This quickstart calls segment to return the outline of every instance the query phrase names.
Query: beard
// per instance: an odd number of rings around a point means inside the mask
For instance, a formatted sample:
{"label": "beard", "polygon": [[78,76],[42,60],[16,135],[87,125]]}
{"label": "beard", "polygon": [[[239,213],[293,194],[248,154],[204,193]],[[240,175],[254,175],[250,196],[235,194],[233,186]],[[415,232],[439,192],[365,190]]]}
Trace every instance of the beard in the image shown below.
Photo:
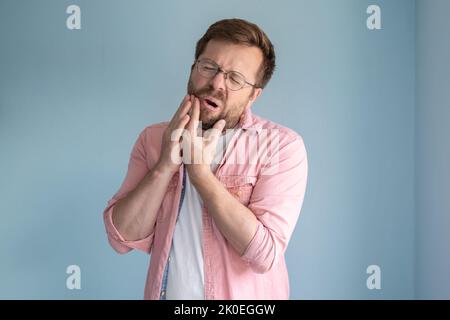
{"label": "beard", "polygon": [[213,114],[207,110],[206,110],[201,107],[200,110],[199,120],[201,121],[203,130],[207,130],[213,127],[213,125],[219,120],[223,118],[226,122],[224,129],[234,128],[239,121],[243,113],[248,100],[242,102],[234,105],[229,105],[227,102],[227,98],[226,94],[221,91],[215,91],[212,86],[208,85],[202,88],[195,88],[192,81],[192,78],[190,77],[188,82],[187,91],[189,95],[194,95],[199,98],[209,96],[214,98],[221,102],[221,106],[222,110],[217,114]]}

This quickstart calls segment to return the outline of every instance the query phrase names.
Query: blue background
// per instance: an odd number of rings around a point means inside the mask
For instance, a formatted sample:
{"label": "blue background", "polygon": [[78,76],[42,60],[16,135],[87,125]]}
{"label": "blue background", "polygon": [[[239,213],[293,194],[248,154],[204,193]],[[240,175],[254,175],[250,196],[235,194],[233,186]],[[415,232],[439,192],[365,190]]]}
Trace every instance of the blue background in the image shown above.
{"label": "blue background", "polygon": [[[108,245],[101,215],[107,202],[118,189],[125,176],[131,148],[138,135],[147,125],[169,119],[185,93],[196,42],[211,23],[223,18],[238,17],[257,23],[270,37],[276,48],[278,67],[271,81],[253,108],[255,113],[296,130],[304,138],[309,158],[309,180],[301,215],[286,254],[289,270],[292,299],[381,299],[450,298],[449,212],[450,114],[449,20],[450,2],[444,0],[424,1],[419,0],[373,1],[354,0],[290,1],[83,1],[22,1],[0,0],[0,299],[142,299],[149,257],[139,251],[119,256]],[[382,30],[371,31],[366,28],[366,8],[372,4],[381,6]],[[66,267],[73,264],[81,267],[81,290],[67,290],[66,285]],[[68,30],[66,8],[73,3],[81,7],[81,30]],[[381,290],[368,290],[366,268],[374,264],[381,267]]]}

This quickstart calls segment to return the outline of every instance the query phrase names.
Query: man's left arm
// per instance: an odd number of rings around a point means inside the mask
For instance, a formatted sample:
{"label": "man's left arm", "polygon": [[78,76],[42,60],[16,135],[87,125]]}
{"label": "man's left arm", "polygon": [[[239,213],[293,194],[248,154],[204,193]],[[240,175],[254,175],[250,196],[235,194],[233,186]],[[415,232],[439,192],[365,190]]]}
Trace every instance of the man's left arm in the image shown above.
{"label": "man's left arm", "polygon": [[242,204],[229,193],[212,172],[204,167],[200,174],[190,174],[190,179],[198,191],[219,230],[240,256],[248,262],[255,272],[262,273],[269,271],[274,264],[283,255],[296,223],[302,206],[306,187],[308,166],[305,146],[301,137],[297,135],[295,138],[281,141],[276,160],[272,161],[263,168],[254,187],[248,208]]}
{"label": "man's left arm", "polygon": [[259,223],[253,212],[239,202],[236,198],[231,195],[228,191],[210,170],[205,170],[201,174],[195,175],[190,175],[190,180],[200,195],[209,213],[213,218],[216,225],[223,235],[237,252],[241,257],[256,232]]}
{"label": "man's left arm", "polygon": [[[188,159],[187,170],[190,180],[198,191],[215,223],[223,235],[237,252],[250,266],[255,272],[264,273],[270,270],[283,255],[300,213],[306,188],[308,166],[306,150],[302,138],[295,133],[284,135],[282,139],[278,140],[277,149],[263,166],[253,189],[248,208],[236,200],[216,178],[211,171],[210,164],[216,149],[218,138],[225,125],[225,120],[217,121],[212,128],[206,132],[204,138],[198,137],[198,133],[200,110],[200,100],[195,97],[191,114],[191,119],[186,127],[188,133],[187,138],[183,140],[192,153],[183,153],[183,157],[189,158],[194,155],[194,159]],[[200,161],[193,161],[198,159],[195,155],[200,155]]]}

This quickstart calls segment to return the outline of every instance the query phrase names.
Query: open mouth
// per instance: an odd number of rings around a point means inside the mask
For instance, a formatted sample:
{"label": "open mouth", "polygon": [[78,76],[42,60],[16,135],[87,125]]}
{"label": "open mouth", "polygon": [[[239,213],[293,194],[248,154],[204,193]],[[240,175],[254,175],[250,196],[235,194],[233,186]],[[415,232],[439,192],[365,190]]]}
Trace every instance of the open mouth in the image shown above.
{"label": "open mouth", "polygon": [[206,103],[214,108],[217,108],[218,106],[216,103],[206,98],[205,101]]}

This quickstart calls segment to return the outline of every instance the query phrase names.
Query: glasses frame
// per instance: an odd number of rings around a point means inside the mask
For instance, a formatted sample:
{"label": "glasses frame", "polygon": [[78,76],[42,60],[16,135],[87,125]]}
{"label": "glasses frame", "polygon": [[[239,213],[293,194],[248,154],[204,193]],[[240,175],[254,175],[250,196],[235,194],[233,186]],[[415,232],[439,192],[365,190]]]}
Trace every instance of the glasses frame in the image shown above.
{"label": "glasses frame", "polygon": [[[233,89],[229,87],[228,83],[229,82],[225,81],[227,88],[233,91],[237,91],[240,90],[245,87],[246,84],[253,87],[258,88],[255,84],[248,82],[243,74],[237,71],[232,70],[228,71],[226,71],[220,67],[217,63],[210,59],[204,58],[202,59],[198,59],[195,61],[196,67],[197,72],[202,76],[211,79],[218,75],[216,74],[222,73],[224,74],[225,80],[228,80],[228,75],[229,73],[233,73],[237,74],[242,77],[243,80],[244,78],[244,82],[241,87],[237,89]],[[199,68],[199,64],[202,62],[206,62],[210,63],[215,66],[216,66],[217,70],[215,74],[210,77],[208,77],[201,73],[201,72]]]}

